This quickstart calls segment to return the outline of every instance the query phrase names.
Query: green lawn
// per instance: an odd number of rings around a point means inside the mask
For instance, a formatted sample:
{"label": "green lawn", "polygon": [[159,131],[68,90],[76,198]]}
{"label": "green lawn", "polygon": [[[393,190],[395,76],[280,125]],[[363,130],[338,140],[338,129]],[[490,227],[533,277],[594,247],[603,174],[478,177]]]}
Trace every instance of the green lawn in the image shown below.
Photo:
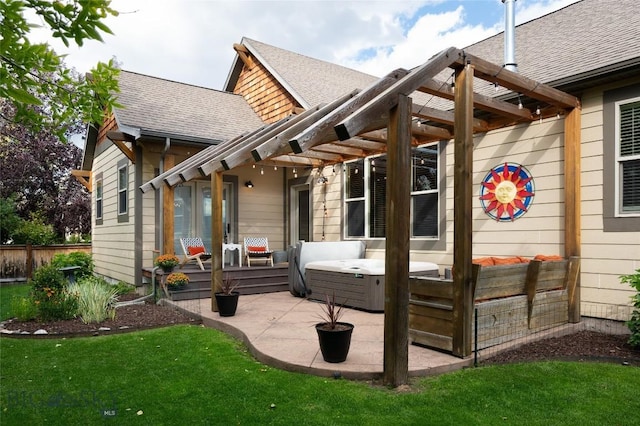
{"label": "green lawn", "polygon": [[115,424],[184,425],[233,424],[257,425],[268,424],[292,425],[425,425],[512,424],[551,425],[639,425],[640,401],[638,394],[640,368],[609,364],[550,362],[468,369],[435,377],[415,379],[411,391],[402,393],[361,382],[329,379],[277,370],[256,362],[237,341],[217,331],[198,326],[176,326],[168,328],[100,337],[61,339],[18,339],[4,337],[0,339],[0,425],[55,424],[64,425]]}
{"label": "green lawn", "polygon": [[11,311],[11,302],[12,298],[17,297],[27,297],[30,289],[30,287],[28,284],[13,284],[9,285],[3,285],[0,292],[0,322],[10,318],[14,317]]}

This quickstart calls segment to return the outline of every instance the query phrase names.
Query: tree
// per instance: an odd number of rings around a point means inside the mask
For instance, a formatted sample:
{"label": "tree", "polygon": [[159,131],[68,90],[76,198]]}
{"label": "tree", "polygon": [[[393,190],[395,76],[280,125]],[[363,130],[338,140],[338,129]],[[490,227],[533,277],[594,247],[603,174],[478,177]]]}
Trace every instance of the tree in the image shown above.
{"label": "tree", "polygon": [[25,13],[31,11],[43,21],[43,26],[49,29],[53,37],[61,39],[67,47],[71,41],[80,46],[87,40],[102,40],[100,32],[111,34],[111,30],[102,22],[108,15],[117,16],[117,12],[110,8],[110,0],[67,0],[63,1],[31,0],[1,0],[0,8],[0,99],[8,99],[14,106],[11,116],[0,115],[0,120],[17,122],[32,129],[33,133],[38,133],[46,129],[64,142],[69,135],[67,125],[71,120],[79,117],[84,122],[101,123],[105,112],[117,105],[113,94],[118,91],[117,78],[118,72],[112,61],[97,64],[88,78],[82,78],[62,66],[61,58],[45,44],[32,44],[27,37],[34,24],[25,19]]}
{"label": "tree", "polygon": [[[0,121],[0,199],[12,199],[15,203],[15,211],[23,220],[30,221],[35,217],[47,224],[52,225],[57,235],[62,238],[67,230],[83,233],[90,232],[90,197],[88,192],[77,180],[70,176],[70,170],[79,167],[82,158],[82,152],[77,146],[63,142],[56,135],[46,131],[35,133],[31,127],[6,121]],[[0,115],[12,115],[15,107],[7,101],[0,101]],[[79,133],[84,125],[78,120],[64,123],[69,132]],[[47,112],[39,111],[42,115]],[[35,107],[36,111],[42,107]]]}
{"label": "tree", "polygon": [[18,228],[22,220],[18,215],[15,208],[15,203],[13,199],[0,197],[0,244],[4,244],[11,239],[12,235]]}

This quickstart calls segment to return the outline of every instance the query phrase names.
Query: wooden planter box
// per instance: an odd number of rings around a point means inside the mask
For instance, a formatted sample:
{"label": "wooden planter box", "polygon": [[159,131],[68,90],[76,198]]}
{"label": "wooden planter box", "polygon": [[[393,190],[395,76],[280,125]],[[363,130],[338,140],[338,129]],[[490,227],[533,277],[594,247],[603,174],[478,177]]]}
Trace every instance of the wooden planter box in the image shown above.
{"label": "wooden planter box", "polygon": [[[572,258],[568,260],[545,262],[534,260],[529,263],[498,266],[484,266],[474,265],[475,286],[474,303],[478,318],[478,349],[482,349],[516,339],[538,331],[569,322],[569,313],[570,295],[574,294],[578,273],[578,258]],[[453,325],[453,281],[430,278],[411,277],[410,282],[409,333],[411,342],[446,351],[452,353],[454,332]]]}

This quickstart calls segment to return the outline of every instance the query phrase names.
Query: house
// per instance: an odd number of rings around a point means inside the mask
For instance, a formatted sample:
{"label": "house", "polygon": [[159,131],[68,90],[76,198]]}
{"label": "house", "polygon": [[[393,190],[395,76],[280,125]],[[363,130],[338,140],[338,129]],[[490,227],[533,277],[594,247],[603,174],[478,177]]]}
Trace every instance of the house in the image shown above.
{"label": "house", "polygon": [[[391,86],[425,70],[437,69],[438,76],[421,80],[419,91],[412,93],[410,212],[410,259],[438,263],[444,271],[456,262],[455,246],[467,245],[472,257],[553,254],[581,256],[580,295],[583,315],[620,319],[628,319],[631,290],[619,283],[619,275],[631,273],[640,266],[640,135],[632,128],[640,119],[640,21],[633,0],[617,1],[615,7],[596,0],[584,0],[515,28],[518,78],[490,64],[503,64],[504,33],[459,50],[449,50],[411,71],[398,69],[381,79],[245,38],[233,48],[238,52],[222,93],[123,72],[120,101],[125,106],[88,138],[84,168],[92,171],[93,238],[96,272],[112,278],[140,283],[142,267],[150,265],[154,250],[171,252],[177,236],[195,233],[207,237],[213,219],[233,242],[253,234],[268,235],[272,248],[283,249],[297,240],[365,239],[368,257],[384,257],[388,224],[386,220],[387,176],[388,109],[370,110]],[[464,196],[471,230],[468,236],[455,234],[456,163],[452,101],[457,95],[465,56],[475,65],[473,117],[466,116],[473,135],[471,164],[462,170],[469,174],[471,200]],[[506,163],[522,166],[536,187],[523,209],[499,213],[480,199],[491,170],[503,171]],[[335,132],[322,124],[342,109],[349,113]],[[221,184],[223,199],[209,203],[212,185]],[[219,201],[223,212],[221,222],[209,215]],[[460,55],[454,67],[444,60],[448,53]],[[477,69],[496,71],[479,75]]]}

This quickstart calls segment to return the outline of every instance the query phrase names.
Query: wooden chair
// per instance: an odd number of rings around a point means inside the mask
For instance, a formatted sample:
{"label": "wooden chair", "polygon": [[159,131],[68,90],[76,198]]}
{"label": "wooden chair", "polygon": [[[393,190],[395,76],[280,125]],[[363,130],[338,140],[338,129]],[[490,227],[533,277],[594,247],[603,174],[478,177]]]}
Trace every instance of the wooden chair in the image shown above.
{"label": "wooden chair", "polygon": [[249,267],[251,266],[251,260],[261,260],[265,261],[265,264],[269,264],[273,267],[273,251],[269,250],[268,241],[267,237],[248,237],[244,239],[244,246],[246,262]]}
{"label": "wooden chair", "polygon": [[199,237],[189,237],[187,238],[180,238],[180,242],[184,253],[184,258],[180,266],[182,268],[187,263],[194,260],[199,266],[201,270],[205,270],[203,262],[211,259],[211,253],[207,251],[201,238]]}

